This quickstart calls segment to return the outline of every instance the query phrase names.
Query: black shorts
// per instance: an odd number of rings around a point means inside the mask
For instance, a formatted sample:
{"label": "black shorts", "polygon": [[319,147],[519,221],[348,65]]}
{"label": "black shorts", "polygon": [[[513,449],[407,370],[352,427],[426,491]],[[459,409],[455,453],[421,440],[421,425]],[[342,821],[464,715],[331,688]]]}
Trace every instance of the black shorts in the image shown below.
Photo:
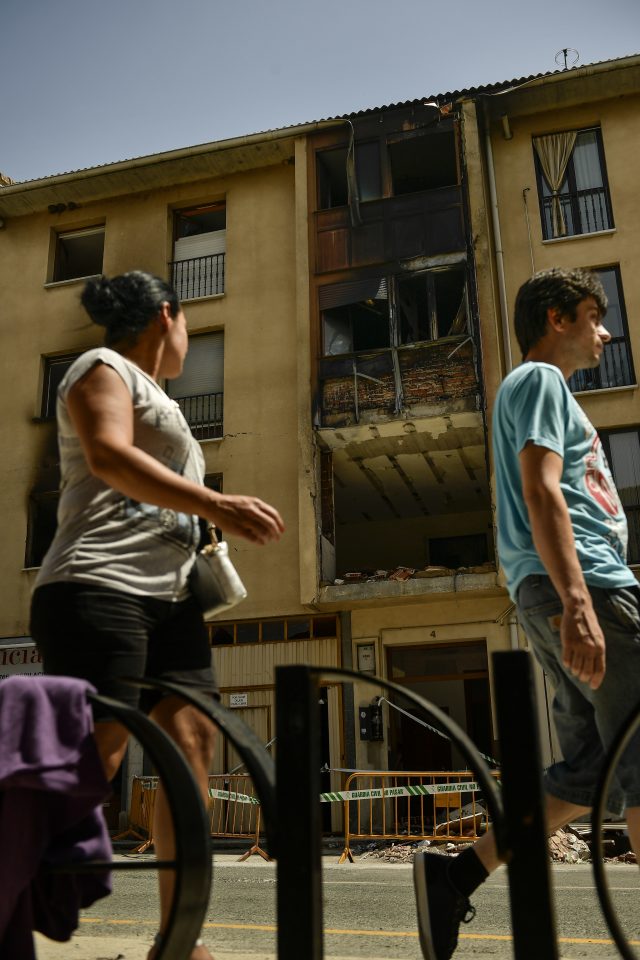
{"label": "black shorts", "polygon": [[[78,582],[58,582],[39,587],[34,593],[31,606],[31,634],[43,658],[44,674],[83,678],[90,682],[98,692],[149,712],[163,695],[155,691],[143,690],[121,682],[121,678],[153,678],[177,682],[207,695],[218,696],[207,632],[200,609],[192,598],[177,603]],[[96,719],[107,719],[104,709],[96,706],[94,712]]]}

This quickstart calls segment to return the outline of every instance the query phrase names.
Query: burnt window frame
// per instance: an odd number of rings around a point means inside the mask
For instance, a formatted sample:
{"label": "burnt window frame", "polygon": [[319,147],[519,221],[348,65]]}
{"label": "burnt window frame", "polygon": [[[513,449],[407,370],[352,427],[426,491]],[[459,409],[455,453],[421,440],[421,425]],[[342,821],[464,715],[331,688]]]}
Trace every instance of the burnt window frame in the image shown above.
{"label": "burnt window frame", "polygon": [[[599,230],[566,232],[563,236],[554,237],[552,223],[549,231],[547,227],[547,215],[545,209],[545,198],[544,189],[549,189],[533,140],[537,137],[546,134],[537,134],[532,138],[532,142],[542,237],[543,242],[564,240],[579,237],[594,235],[615,229],[615,224],[601,126],[596,124],[591,126],[557,131],[552,133],[575,132],[577,136],[593,131],[596,135],[596,141],[604,194],[609,225]],[[565,174],[562,186],[566,183],[569,188],[565,195],[570,197],[571,214],[573,224],[582,222],[578,200],[578,191],[573,158],[574,147]],[[560,191],[559,196],[564,196]]]}
{"label": "burnt window frame", "polygon": [[[396,274],[378,274],[368,280],[354,281],[353,285],[378,282],[380,290],[384,285],[388,307],[387,320],[389,327],[388,344],[376,347],[366,346],[356,349],[352,338],[352,349],[341,353],[327,353],[325,316],[332,308],[322,308],[322,291],[329,288],[343,286],[343,281],[318,287],[318,298],[320,349],[319,356],[321,360],[332,360],[367,354],[386,352],[397,349],[410,348],[419,344],[434,343],[450,338],[457,338],[470,335],[470,312],[468,267],[465,260],[455,263],[433,267],[426,269]],[[429,336],[421,339],[409,340],[402,340],[399,295],[401,283],[423,280],[427,289],[427,296],[433,305],[429,310]],[[436,289],[438,276],[446,273],[458,273],[462,275],[463,297],[460,304],[465,303],[465,329],[461,332],[449,333],[439,333]],[[343,306],[358,306],[362,301],[354,301]]]}

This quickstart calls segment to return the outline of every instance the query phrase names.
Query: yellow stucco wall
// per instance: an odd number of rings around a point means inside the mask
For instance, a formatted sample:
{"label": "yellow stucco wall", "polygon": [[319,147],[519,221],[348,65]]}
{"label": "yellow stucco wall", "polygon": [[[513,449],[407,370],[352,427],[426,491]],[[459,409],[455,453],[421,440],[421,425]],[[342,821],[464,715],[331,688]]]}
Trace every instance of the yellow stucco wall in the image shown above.
{"label": "yellow stucco wall", "polygon": [[[636,364],[640,363],[640,329],[634,319],[640,310],[640,273],[637,268],[637,252],[640,247],[640,198],[636,187],[635,160],[630,146],[640,135],[640,95],[617,97],[562,108],[562,92],[559,88],[556,99],[557,109],[547,109],[527,116],[509,115],[509,121],[513,137],[509,140],[504,139],[501,125],[495,121],[492,127],[492,141],[504,254],[505,274],[514,365],[521,359],[513,328],[513,306],[518,287],[532,273],[532,258],[536,271],[556,266],[597,268],[614,265],[620,266],[632,351]],[[577,130],[600,125],[615,227],[610,231],[543,242],[532,143],[533,136],[565,130]],[[640,417],[638,388],[625,388],[617,391],[602,391],[580,396],[580,401],[597,428],[609,428],[637,424]],[[523,194],[525,189],[531,229],[531,245],[528,235]]]}

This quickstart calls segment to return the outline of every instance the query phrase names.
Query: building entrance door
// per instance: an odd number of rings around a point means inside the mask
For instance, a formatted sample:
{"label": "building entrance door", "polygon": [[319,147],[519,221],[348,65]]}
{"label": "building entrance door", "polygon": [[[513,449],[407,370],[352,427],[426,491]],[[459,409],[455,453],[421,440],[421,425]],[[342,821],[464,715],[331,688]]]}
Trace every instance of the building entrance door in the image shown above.
{"label": "building entrance door", "polygon": [[[446,643],[387,647],[387,670],[390,679],[430,700],[463,728],[482,752],[492,754],[493,743],[487,651],[485,640]],[[389,699],[411,716],[389,708],[390,734],[389,769],[421,771],[452,771],[466,769],[467,765],[459,751],[450,741],[426,729],[412,717],[434,724],[415,707],[393,694]]]}

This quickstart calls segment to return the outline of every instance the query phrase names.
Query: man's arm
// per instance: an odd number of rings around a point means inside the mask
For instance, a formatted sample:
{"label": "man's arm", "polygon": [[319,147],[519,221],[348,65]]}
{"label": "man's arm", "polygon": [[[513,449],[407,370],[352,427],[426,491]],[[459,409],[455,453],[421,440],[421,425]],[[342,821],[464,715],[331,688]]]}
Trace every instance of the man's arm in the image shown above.
{"label": "man's arm", "polygon": [[568,508],[560,487],[563,465],[562,457],[547,448],[528,443],[520,453],[520,465],[524,500],[528,510],[534,546],[563,604],[561,631],[563,662],[577,678],[596,690],[603,680],[605,671],[605,642],[579,562]]}

